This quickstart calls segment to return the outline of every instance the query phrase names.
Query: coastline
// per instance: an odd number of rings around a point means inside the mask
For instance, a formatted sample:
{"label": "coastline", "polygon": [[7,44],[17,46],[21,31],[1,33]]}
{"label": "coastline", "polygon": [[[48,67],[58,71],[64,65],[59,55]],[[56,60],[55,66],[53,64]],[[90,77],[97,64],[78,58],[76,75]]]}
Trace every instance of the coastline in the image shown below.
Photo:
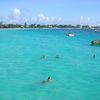
{"label": "coastline", "polygon": [[93,29],[91,28],[0,28],[0,30],[9,29],[9,30],[12,29]]}

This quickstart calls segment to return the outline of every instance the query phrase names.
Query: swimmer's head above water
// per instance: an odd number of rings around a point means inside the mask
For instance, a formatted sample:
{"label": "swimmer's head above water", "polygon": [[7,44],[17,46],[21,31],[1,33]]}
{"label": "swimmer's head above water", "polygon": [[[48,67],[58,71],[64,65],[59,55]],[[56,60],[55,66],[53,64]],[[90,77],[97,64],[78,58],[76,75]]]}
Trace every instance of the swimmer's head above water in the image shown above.
{"label": "swimmer's head above water", "polygon": [[55,58],[59,58],[61,57],[57,55],[56,57],[55,55]]}
{"label": "swimmer's head above water", "polygon": [[43,56],[39,59],[41,60],[46,58],[46,56]]}
{"label": "swimmer's head above water", "polygon": [[45,84],[52,81],[51,78],[51,76],[50,78],[49,76],[47,80],[42,82],[42,84]]}
{"label": "swimmer's head above water", "polygon": [[51,77],[48,77],[48,81],[51,81]]}
{"label": "swimmer's head above water", "polygon": [[93,56],[94,60],[96,56],[95,57],[95,53]]}

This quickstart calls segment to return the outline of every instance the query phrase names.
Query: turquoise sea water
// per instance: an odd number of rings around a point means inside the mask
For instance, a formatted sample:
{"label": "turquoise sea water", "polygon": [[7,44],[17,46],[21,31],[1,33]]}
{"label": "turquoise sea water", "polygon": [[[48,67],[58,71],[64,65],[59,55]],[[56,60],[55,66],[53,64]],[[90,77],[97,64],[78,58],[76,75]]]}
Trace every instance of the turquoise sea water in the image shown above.
{"label": "turquoise sea water", "polygon": [[[100,100],[100,46],[91,46],[90,43],[91,41],[96,39],[100,39],[100,33],[95,32],[94,30],[84,29],[19,29],[15,30],[0,30],[0,100]],[[41,82],[47,80],[48,76],[51,76],[53,81],[44,85],[41,85]],[[75,37],[66,37],[67,32],[68,33],[75,33]],[[59,55],[61,57],[59,59],[55,58],[56,55]],[[39,59],[43,56],[47,56],[46,57],[45,59]],[[93,59],[93,54],[97,55],[95,59]]]}

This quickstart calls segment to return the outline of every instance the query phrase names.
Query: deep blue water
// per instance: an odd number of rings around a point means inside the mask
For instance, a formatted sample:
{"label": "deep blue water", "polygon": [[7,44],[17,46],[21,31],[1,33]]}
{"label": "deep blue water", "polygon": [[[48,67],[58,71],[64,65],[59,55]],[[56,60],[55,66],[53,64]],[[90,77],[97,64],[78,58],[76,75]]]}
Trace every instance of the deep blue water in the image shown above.
{"label": "deep blue water", "polygon": [[[100,46],[92,46],[91,43],[92,40],[100,39],[100,33],[93,31],[95,30],[85,29],[20,29],[10,30],[4,29],[6,30],[0,30],[0,100],[100,100]],[[51,76],[53,82],[50,82],[44,85],[41,85],[41,82],[47,80],[48,76]],[[67,32],[68,33],[73,33],[76,35],[73,37],[66,37]],[[41,59],[42,55],[47,57],[45,59]],[[56,54],[60,57],[59,59],[55,58]],[[95,59],[92,58],[95,53]]]}

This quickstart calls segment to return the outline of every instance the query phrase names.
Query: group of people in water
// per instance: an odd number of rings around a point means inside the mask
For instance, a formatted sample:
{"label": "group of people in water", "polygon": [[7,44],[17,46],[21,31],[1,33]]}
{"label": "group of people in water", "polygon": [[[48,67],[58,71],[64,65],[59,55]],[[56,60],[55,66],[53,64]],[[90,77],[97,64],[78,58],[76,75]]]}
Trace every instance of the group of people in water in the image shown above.
{"label": "group of people in water", "polygon": [[[49,82],[52,82],[52,80],[50,76],[49,76],[47,80],[46,81],[42,81],[41,84],[43,85]],[[45,59],[46,57],[47,56],[43,56],[39,59]],[[54,57],[57,58],[57,59],[61,57],[57,55],[57,56]],[[94,60],[96,57],[94,53],[93,58]]]}
{"label": "group of people in water", "polygon": [[[46,58],[46,56],[43,56],[39,59],[41,60]],[[61,57],[57,55],[54,57],[58,59]],[[94,53],[93,57],[95,60],[96,57]]]}

